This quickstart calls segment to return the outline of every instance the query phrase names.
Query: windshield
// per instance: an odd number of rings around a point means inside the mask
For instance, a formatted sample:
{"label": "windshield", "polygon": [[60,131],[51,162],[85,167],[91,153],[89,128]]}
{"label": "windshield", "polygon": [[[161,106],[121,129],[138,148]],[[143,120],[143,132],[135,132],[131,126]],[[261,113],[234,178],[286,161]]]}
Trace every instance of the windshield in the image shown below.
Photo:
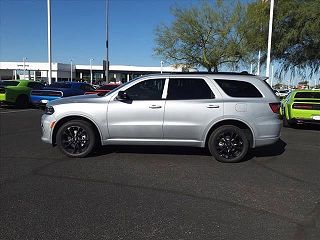
{"label": "windshield", "polygon": [[3,86],[17,86],[19,83],[19,81],[0,81],[0,85]]}
{"label": "windshield", "polygon": [[297,98],[315,98],[320,99],[320,92],[297,92],[294,97]]}
{"label": "windshield", "polygon": [[106,84],[108,85],[104,85],[98,88],[98,90],[112,90],[118,87],[120,85],[118,84]]}

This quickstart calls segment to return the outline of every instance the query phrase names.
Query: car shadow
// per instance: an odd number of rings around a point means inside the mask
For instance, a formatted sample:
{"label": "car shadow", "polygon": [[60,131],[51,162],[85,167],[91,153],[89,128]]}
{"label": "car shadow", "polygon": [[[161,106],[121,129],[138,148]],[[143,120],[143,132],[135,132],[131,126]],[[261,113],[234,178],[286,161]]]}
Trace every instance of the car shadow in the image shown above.
{"label": "car shadow", "polygon": [[283,154],[285,151],[285,147],[288,144],[281,139],[275,143],[274,144],[261,147],[258,147],[254,149],[251,149],[243,161],[245,161],[249,160],[253,158],[268,157],[278,156]]}
{"label": "car shadow", "polygon": [[111,145],[113,146],[104,146],[97,150],[91,157],[95,157],[113,153],[125,153],[146,154],[155,154],[176,155],[195,155],[210,156],[210,154],[207,150],[203,148],[189,147],[165,146],[146,146],[124,145],[119,145],[115,146]]}
{"label": "car shadow", "polygon": [[[123,153],[146,154],[154,154],[175,155],[183,155],[206,156],[212,156],[206,148],[187,147],[167,146],[142,146],[122,145],[117,146],[104,146],[97,150],[92,156],[93,157],[101,156],[114,153]],[[285,148],[287,144],[282,140],[280,139],[276,144],[270,145],[249,150],[247,155],[241,162],[250,160],[254,158],[264,157],[279,156],[285,152]]]}

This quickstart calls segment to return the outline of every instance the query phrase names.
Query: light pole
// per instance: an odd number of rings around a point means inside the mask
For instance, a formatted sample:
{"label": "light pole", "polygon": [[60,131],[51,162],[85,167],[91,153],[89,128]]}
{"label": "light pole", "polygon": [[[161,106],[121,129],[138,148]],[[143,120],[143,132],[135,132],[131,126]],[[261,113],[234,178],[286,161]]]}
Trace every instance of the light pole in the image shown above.
{"label": "light pole", "polygon": [[74,60],[70,59],[70,77],[71,75],[70,79],[71,83],[73,80],[73,61]]}
{"label": "light pole", "polygon": [[51,60],[52,62],[51,53],[51,1],[49,0],[47,0],[47,7],[48,29],[48,62],[49,66],[48,77],[48,83],[51,84],[52,72],[52,67]]}
{"label": "light pole", "polygon": [[161,70],[161,75],[163,71],[163,63],[165,62],[161,61],[160,62]]}
{"label": "light pole", "polygon": [[[271,48],[272,32],[273,16],[274,4],[274,0],[271,0],[270,7],[269,27],[268,40],[268,50],[267,55],[266,72],[266,76],[269,77],[270,75],[270,71],[271,53]],[[270,79],[267,79],[268,83],[270,84]]]}
{"label": "light pole", "polygon": [[23,60],[23,64],[24,74],[24,78],[25,80],[26,70],[25,63],[27,59],[27,57],[24,57]]}
{"label": "light pole", "polygon": [[109,0],[106,0],[106,71],[105,69],[106,83],[110,82],[109,81],[109,77],[108,79],[109,75]]}
{"label": "light pole", "polygon": [[93,80],[92,67],[92,61],[95,59],[91,58],[90,61],[90,83],[92,86]]}
{"label": "light pole", "polygon": [[258,56],[258,60],[257,71],[257,75],[260,75],[260,63],[261,55],[261,51],[259,50]]}

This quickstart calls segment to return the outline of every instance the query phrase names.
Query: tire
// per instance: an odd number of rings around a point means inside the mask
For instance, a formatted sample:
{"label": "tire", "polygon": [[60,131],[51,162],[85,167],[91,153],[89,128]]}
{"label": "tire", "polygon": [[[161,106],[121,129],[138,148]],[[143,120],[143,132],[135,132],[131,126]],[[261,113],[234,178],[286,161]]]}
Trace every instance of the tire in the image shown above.
{"label": "tire", "polygon": [[88,122],[81,120],[72,120],[65,123],[59,128],[57,133],[56,142],[61,152],[68,156],[73,158],[77,157],[78,158],[82,158],[87,156],[93,152],[95,146],[96,140],[95,133],[92,126]]}
{"label": "tire", "polygon": [[287,127],[285,128],[291,127],[291,125],[286,116],[286,113],[284,108],[283,113],[283,120],[282,118],[283,122],[283,127]]}
{"label": "tire", "polygon": [[29,100],[28,96],[24,95],[19,95],[16,100],[16,107],[21,108],[25,108],[29,106]]}
{"label": "tire", "polygon": [[235,126],[231,125],[226,125],[218,128],[214,130],[210,136],[208,143],[208,147],[210,152],[216,160],[221,162],[228,163],[234,163],[243,160],[247,153],[249,148],[249,142],[248,138],[243,130]]}

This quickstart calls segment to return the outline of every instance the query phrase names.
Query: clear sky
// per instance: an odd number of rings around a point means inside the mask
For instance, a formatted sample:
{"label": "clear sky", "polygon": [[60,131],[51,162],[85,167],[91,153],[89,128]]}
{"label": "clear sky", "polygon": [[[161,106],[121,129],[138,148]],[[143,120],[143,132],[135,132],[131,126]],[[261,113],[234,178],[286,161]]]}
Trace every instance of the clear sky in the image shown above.
{"label": "clear sky", "polygon": [[[156,66],[160,65],[160,59],[153,56],[154,40],[155,27],[161,23],[169,23],[173,20],[169,8],[174,5],[185,6],[200,2],[196,0],[109,0],[109,54],[110,64],[149,66]],[[69,63],[72,57],[75,64],[89,64],[89,59],[94,58],[93,64],[101,64],[105,56],[105,41],[106,37],[105,24],[105,0],[51,0],[52,24],[52,56],[53,62],[62,62]],[[47,61],[47,0],[0,0],[0,61],[22,61],[23,57],[27,57],[30,62]]]}
{"label": "clear sky", "polygon": [[[173,19],[170,8],[176,5],[186,7],[200,3],[202,0],[109,0],[109,59],[111,65],[160,66],[160,59],[153,55],[155,29],[160,23],[170,24]],[[101,65],[106,53],[105,44],[106,37],[105,12],[105,6],[106,0],[51,0],[52,24],[52,58],[53,62],[69,63],[71,58],[75,64],[89,64],[89,59],[94,58],[93,64]],[[47,62],[47,0],[0,0],[0,61],[21,61],[26,56],[30,62]],[[262,68],[262,75],[265,70],[265,64]],[[244,3],[252,0],[240,0]],[[233,2],[235,0],[225,0]]]}

